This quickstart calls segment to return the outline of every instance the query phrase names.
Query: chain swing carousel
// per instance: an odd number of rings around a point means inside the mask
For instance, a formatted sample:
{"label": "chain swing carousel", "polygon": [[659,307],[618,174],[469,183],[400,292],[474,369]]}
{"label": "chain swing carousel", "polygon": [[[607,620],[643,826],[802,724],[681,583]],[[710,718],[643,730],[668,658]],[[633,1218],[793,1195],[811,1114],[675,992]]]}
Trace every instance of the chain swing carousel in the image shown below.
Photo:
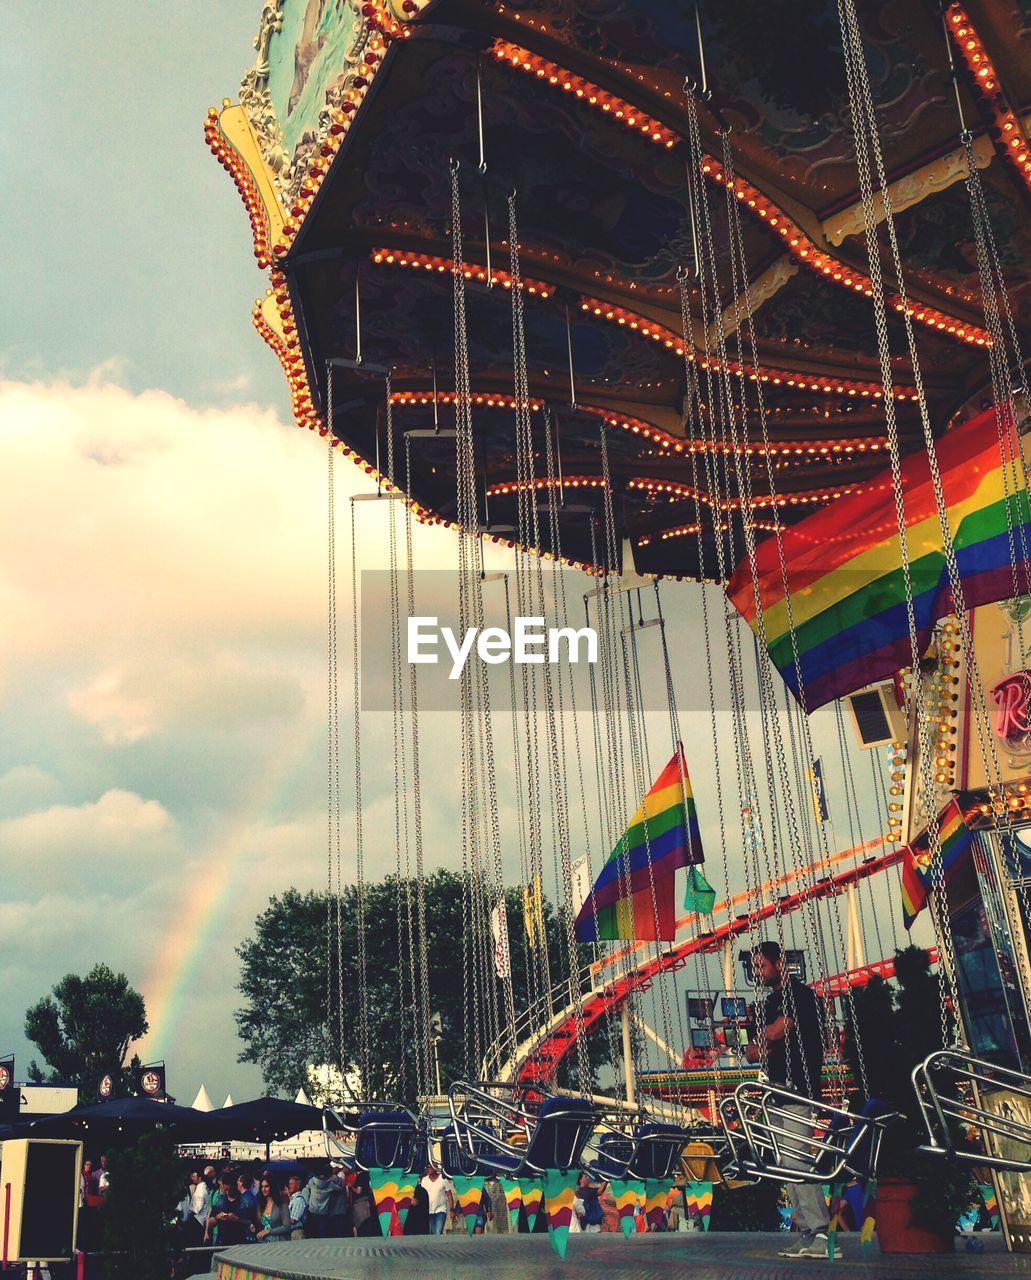
{"label": "chain swing carousel", "polygon": [[[359,990],[359,1060],[338,1118],[346,1156],[369,1174],[385,1231],[403,1217],[428,1150],[444,1163],[473,1222],[485,1176],[499,1176],[511,1211],[542,1212],[563,1256],[579,1168],[612,1182],[619,1204],[655,1213],[693,1139],[729,1178],[871,1185],[890,1109],[869,1098],[860,1043],[855,1096],[821,1094],[802,1057],[783,1084],[735,1076],[717,1054],[708,1127],[686,1094],[641,1102],[634,1024],[663,1047],[688,1043],[678,991],[661,976],[767,935],[794,949],[798,924],[827,1006],[826,1057],[835,1059],[834,1020],[850,1013],[855,936],[839,896],[898,863],[908,906],[929,902],[942,969],[942,1048],[915,1071],[914,1096],[934,1155],[994,1170],[1011,1248],[1031,1240],[1024,1175],[1031,1169],[1027,838],[1031,742],[1025,626],[1030,521],[1021,439],[1028,401],[1020,331],[1026,326],[1031,156],[1019,107],[1031,94],[1003,5],[840,4],[732,4],[669,14],[643,3],[498,5],[456,0],[282,1],[266,5],[240,104],[209,113],[205,136],[242,193],[270,291],[254,310],[254,324],[284,366],[298,423],[330,443],[330,814],[327,1045],[343,1061],[340,780],[333,457],[341,452],[375,477],[388,514],[392,635],[416,612],[411,576],[413,523],[449,524],[457,536],[459,625],[483,628],[491,604],[480,552],[485,538],[512,550],[504,611],[574,625],[563,565],[587,569],[600,585],[583,601],[600,637],[588,709],[561,668],[522,666],[509,685],[517,818],[512,834],[499,821],[493,682],[470,663],[460,677],[462,869],[466,872],[466,1079],[437,1081],[427,975],[418,684],[395,643],[391,670],[398,886],[400,1072],[410,1063],[423,1114],[370,1092],[369,1031]],[[891,742],[890,851],[837,873],[825,826],[810,814],[811,711],[845,697],[863,746]],[[679,653],[661,604],[668,590],[699,591],[726,904],[707,885],[673,684]],[[511,844],[526,888],[530,1009],[515,1011],[502,899]],[[627,1068],[613,1098],[593,1095],[587,1037],[597,1024]],[[564,935],[558,962],[531,939],[543,882],[556,884]],[[672,758],[660,773],[651,757],[643,693],[664,683]],[[356,682],[354,827],[358,858],[358,936],[364,936],[361,714]],[[593,847],[613,850],[582,906],[573,899],[573,860]],[[678,868],[687,867],[689,915],[678,922],[670,893]],[[726,584],[721,605],[706,588],[660,586],[659,578]],[[356,507],[351,505],[352,616],[357,617]],[[730,725],[717,716],[715,685],[731,687]],[[564,1054],[575,1055],[574,1088],[555,1086]],[[852,852],[863,849],[859,803],[851,797]],[[732,911],[730,883],[745,874],[744,913]],[[644,630],[654,623],[660,648],[652,675]],[[602,948],[585,973],[577,942]]]}

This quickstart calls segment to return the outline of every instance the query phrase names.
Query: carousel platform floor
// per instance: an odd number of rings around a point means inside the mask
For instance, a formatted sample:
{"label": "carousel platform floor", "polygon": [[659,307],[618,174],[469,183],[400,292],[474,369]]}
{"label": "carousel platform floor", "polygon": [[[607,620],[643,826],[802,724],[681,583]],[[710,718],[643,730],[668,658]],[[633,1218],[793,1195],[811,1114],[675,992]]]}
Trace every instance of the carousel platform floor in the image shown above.
{"label": "carousel platform floor", "polygon": [[450,1276],[502,1280],[662,1280],[689,1274],[692,1280],[794,1280],[810,1270],[869,1280],[975,1280],[1031,1274],[1031,1255],[1008,1254],[998,1233],[983,1233],[977,1238],[986,1245],[983,1253],[968,1253],[959,1241],[954,1256],[880,1255],[875,1248],[866,1258],[861,1255],[858,1237],[839,1237],[844,1255],[842,1261],[781,1259],[776,1254],[788,1238],[772,1234],[694,1233],[638,1235],[628,1240],[614,1233],[571,1236],[566,1262],[559,1261],[545,1236],[507,1235],[468,1238],[458,1235],[371,1240],[303,1241],[232,1248],[217,1256],[218,1280],[389,1280],[444,1280]]}

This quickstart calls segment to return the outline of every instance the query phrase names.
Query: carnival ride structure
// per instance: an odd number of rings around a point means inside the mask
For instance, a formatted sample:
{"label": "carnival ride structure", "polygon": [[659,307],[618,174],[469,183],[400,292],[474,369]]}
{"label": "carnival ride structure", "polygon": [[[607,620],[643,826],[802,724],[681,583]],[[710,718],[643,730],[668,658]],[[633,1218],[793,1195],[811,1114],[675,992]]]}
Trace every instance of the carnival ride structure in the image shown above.
{"label": "carnival ride structure", "polygon": [[[797,919],[827,1013],[851,1017],[854,989],[889,966],[857,956],[856,892],[899,863],[907,914],[929,905],[940,972],[942,1050],[916,1069],[913,1085],[932,1153],[1013,1173],[1031,1170],[1029,882],[1021,836],[1031,805],[1030,663],[1022,629],[1031,590],[1031,521],[1022,441],[1030,402],[1023,351],[1031,155],[1021,110],[1031,88],[1002,0],[937,9],[920,1],[787,5],[744,1],[672,12],[644,0],[543,0],[528,7],[468,0],[368,0],[363,4],[268,2],[239,104],[208,113],[205,136],[241,189],[270,289],[253,316],[290,382],[295,419],[329,443],[330,675],[327,1046],[345,1064],[340,912],[342,816],[334,457],[353,457],[375,480],[388,520],[399,950],[400,1087],[411,1039],[416,1093],[440,1098],[427,971],[418,674],[401,660],[402,617],[415,615],[413,540],[417,522],[454,529],[459,622],[482,630],[488,612],[482,542],[506,546],[505,612],[569,625],[575,613],[567,565],[592,575],[581,603],[601,639],[588,697],[563,670],[524,665],[505,690],[516,791],[514,830],[504,830],[498,793],[499,695],[484,666],[462,668],[459,687],[462,870],[466,873],[466,1078],[447,1083],[447,1114],[352,1098],[354,1158],[397,1197],[423,1140],[440,1143],[460,1177],[542,1178],[547,1217],[562,1252],[579,1163],[622,1183],[665,1184],[699,1122],[690,1091],[666,1087],[659,1120],[637,1097],[636,1040],[642,1034],[673,1058],[686,1041],[673,974],[742,938],[787,941]],[[859,1038],[853,1093],[820,1097],[804,1058],[775,1083],[759,1036],[755,1079],[724,1079],[715,1053],[708,1120],[721,1123],[730,1171],[785,1182],[871,1180],[890,1112],[869,1094]],[[710,902],[677,701],[678,648],[663,609],[670,577],[718,585],[698,592],[725,903]],[[866,844],[841,703],[870,680],[906,726],[888,736],[888,786],[871,755],[881,853]],[[851,848],[834,856],[811,788],[816,767],[810,711],[833,700]],[[350,551],[359,970],[364,981],[364,830],[355,499]],[[989,1049],[957,935],[975,909],[1002,1003]],[[505,871],[517,858],[525,905],[529,1007],[517,1016],[504,911]],[[597,1025],[627,1069],[614,1097],[595,1096],[588,1036]],[[644,688],[661,688],[670,765],[655,769]],[[583,902],[572,897],[574,852],[614,850]],[[544,942],[543,881],[556,886],[561,940],[557,974]],[[355,1079],[370,1080],[370,1029],[359,989]],[[686,866],[696,912],[677,926],[672,905],[673,873]],[[661,1027],[649,1027],[637,1006],[650,989]],[[747,879],[741,903],[730,900],[731,865]],[[799,1107],[810,1116],[802,1139],[786,1120]],[[600,950],[585,971],[577,943],[584,937]],[[1007,620],[1003,654],[992,626],[1000,605]],[[565,1058],[574,1087],[555,1086]],[[844,675],[846,641],[860,656]]]}

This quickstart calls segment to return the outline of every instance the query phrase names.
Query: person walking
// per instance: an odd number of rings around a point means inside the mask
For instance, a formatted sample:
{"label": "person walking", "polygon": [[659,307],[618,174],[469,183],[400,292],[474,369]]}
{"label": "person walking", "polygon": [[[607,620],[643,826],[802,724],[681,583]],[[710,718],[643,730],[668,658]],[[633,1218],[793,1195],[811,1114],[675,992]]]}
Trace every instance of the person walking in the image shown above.
{"label": "person walking", "polygon": [[449,1180],[443,1177],[439,1169],[431,1163],[420,1183],[427,1191],[430,1234],[443,1235],[449,1212],[453,1212],[454,1208],[452,1185]]}
{"label": "person walking", "polygon": [[[823,1062],[823,1017],[818,998],[811,988],[785,972],[783,952],[778,942],[767,940],[753,951],[752,961],[756,982],[767,992],[756,1017],[762,1021],[755,1038],[746,1048],[747,1061],[763,1066],[770,1081],[814,1101],[820,1098]],[[829,1210],[820,1185],[806,1182],[790,1184],[787,1189],[801,1239],[779,1252],[782,1257],[828,1257]],[[784,1128],[804,1139],[813,1137],[812,1109],[801,1103],[784,1106],[798,1119],[784,1119]],[[787,1159],[785,1164],[804,1168],[804,1161]],[[841,1258],[840,1248],[835,1246],[835,1258]]]}

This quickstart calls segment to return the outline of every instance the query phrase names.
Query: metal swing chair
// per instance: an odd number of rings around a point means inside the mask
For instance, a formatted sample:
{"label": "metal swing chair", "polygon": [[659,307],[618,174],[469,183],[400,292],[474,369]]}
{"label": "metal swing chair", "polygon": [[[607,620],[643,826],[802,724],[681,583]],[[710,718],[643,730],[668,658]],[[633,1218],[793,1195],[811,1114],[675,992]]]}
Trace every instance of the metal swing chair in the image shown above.
{"label": "metal swing chair", "polygon": [[416,1117],[403,1105],[393,1102],[362,1101],[354,1104],[353,1109],[340,1113],[326,1108],[327,1135],[329,1131],[328,1121],[331,1117],[337,1131],[352,1134],[354,1138],[353,1153],[341,1148],[342,1159],[352,1167],[368,1172],[374,1169],[399,1168],[407,1171],[412,1169],[419,1137],[419,1126]]}
{"label": "metal swing chair", "polygon": [[[922,1152],[1002,1171],[1031,1171],[1031,1079],[1026,1074],[971,1056],[967,1051],[956,1048],[935,1052],[913,1070],[912,1080],[921,1116],[928,1134],[928,1142],[917,1148]],[[1005,1090],[1007,1095],[996,1111],[987,1109],[981,1092]],[[965,1133],[967,1141],[957,1140],[957,1135]]]}
{"label": "metal swing chair", "polygon": [[531,1087],[515,1087],[509,1083],[458,1081],[449,1092],[452,1121],[451,1133],[456,1147],[456,1157],[477,1175],[494,1175],[514,1178],[539,1176],[549,1171],[567,1172],[580,1166],[585,1148],[600,1121],[598,1109],[588,1098],[552,1094],[541,1097],[539,1090]]}
{"label": "metal swing chair", "polygon": [[631,1114],[621,1109],[601,1113],[598,1125],[584,1150],[582,1162],[584,1168],[594,1179],[607,1181],[632,1179],[666,1181],[676,1176],[685,1147],[693,1138],[692,1133],[681,1125],[658,1121],[639,1111]]}
{"label": "metal swing chair", "polygon": [[852,1178],[865,1182],[874,1176],[884,1133],[899,1116],[877,1100],[869,1099],[857,1113],[816,1100],[771,1082],[744,1082],[718,1104],[731,1158],[723,1173],[733,1179],[823,1184]]}

